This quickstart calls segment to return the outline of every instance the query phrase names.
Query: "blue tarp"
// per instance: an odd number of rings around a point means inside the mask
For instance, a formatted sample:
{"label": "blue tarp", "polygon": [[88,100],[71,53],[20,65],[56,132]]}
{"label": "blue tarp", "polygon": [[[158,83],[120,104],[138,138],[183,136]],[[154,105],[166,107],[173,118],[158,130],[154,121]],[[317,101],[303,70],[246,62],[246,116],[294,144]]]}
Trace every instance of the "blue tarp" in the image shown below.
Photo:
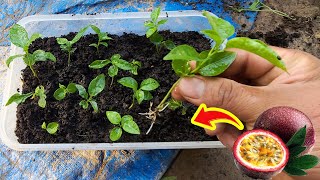
{"label": "blue tarp", "polygon": [[[131,150],[125,151],[65,151],[43,152],[18,152],[10,149],[3,145],[0,140],[0,175],[1,179],[160,179],[176,155],[179,150],[155,150],[135,151]],[[110,12],[118,12],[151,11],[154,7],[161,6],[162,10],[189,10],[193,9],[200,10],[207,10],[231,22],[238,29],[242,27],[231,18],[230,11],[225,10],[226,5],[223,0],[210,0],[206,1],[198,0],[165,0],[153,0],[145,2],[138,0],[132,1],[122,0],[118,1],[112,0],[57,0],[53,1],[49,0],[0,0],[0,31],[2,32],[0,38],[0,46],[9,46],[8,31],[11,26],[22,18],[30,15],[39,14],[88,14]],[[257,13],[246,13],[246,21],[252,26]],[[250,1],[238,0],[240,5],[247,6]],[[4,79],[5,75],[0,77]],[[2,89],[0,92],[2,98]],[[2,83],[0,87],[4,87]]]}

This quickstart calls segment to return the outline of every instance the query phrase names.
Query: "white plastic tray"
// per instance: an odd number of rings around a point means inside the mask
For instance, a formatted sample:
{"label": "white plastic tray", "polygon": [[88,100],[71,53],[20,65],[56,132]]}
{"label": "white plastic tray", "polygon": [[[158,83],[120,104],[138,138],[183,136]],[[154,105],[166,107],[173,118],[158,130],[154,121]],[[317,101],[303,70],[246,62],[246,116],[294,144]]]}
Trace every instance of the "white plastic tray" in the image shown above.
{"label": "white plastic tray", "polygon": [[[15,93],[18,88],[22,89],[21,71],[25,66],[22,60],[17,59],[11,63],[11,67],[8,71],[6,84],[4,92],[3,101],[0,119],[0,135],[3,143],[14,150],[23,151],[65,150],[103,150],[126,149],[176,149],[199,148],[218,148],[225,147],[218,141],[208,141],[202,142],[198,141],[188,142],[152,142],[142,143],[138,142],[132,143],[73,143],[51,144],[20,144],[17,140],[15,133],[16,123],[16,111],[17,105],[14,103],[9,106],[4,106],[9,97]],[[21,25],[31,34],[36,32],[40,33],[45,37],[59,36],[67,34],[70,32],[76,32],[81,28],[89,24],[93,24],[99,27],[102,31],[106,31],[112,34],[119,34],[132,32],[141,35],[145,33],[144,21],[148,20],[150,16],[150,12],[136,12],[134,13],[110,13],[94,15],[37,15],[24,18],[17,23]],[[160,29],[168,29],[175,32],[190,31],[198,31],[210,27],[206,19],[200,11],[169,11],[161,13],[160,18],[164,18],[168,17],[168,22]],[[11,44],[11,48],[10,55],[21,54],[23,50]],[[86,33],[93,33],[91,30]]]}

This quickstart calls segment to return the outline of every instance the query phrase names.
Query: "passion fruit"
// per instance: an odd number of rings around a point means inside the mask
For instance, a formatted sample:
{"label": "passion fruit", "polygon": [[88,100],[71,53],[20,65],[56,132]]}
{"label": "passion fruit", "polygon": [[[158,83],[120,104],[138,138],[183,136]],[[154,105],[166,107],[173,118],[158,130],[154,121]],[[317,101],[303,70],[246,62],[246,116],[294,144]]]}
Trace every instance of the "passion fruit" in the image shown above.
{"label": "passion fruit", "polygon": [[281,139],[281,138],[274,134],[268,131],[260,129],[248,131],[239,136],[235,143],[233,147],[233,154],[235,158],[235,163],[239,170],[250,177],[258,179],[268,179],[275,175],[279,173],[283,170],[287,163],[289,158],[289,152],[287,147]]}
{"label": "passion fruit", "polygon": [[302,112],[294,108],[290,107],[282,106],[274,107],[267,110],[260,115],[257,120],[254,126],[254,129],[264,129],[272,132],[276,134],[286,143],[290,140],[293,135],[300,129],[306,126],[306,138],[304,144],[307,148],[304,153],[307,153],[311,151],[315,143],[315,132],[312,124],[309,118]]}

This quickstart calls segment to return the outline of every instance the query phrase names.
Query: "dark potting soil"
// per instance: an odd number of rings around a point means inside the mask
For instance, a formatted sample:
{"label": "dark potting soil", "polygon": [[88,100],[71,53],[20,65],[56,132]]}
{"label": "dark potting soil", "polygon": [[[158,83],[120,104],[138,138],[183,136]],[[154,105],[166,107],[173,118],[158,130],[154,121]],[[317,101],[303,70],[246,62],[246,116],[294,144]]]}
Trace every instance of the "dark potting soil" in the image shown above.
{"label": "dark potting soil", "polygon": [[[47,98],[47,103],[46,108],[40,108],[37,104],[37,99],[33,100],[29,99],[24,103],[18,105],[16,134],[20,143],[86,143],[111,142],[109,139],[109,131],[115,126],[110,123],[106,117],[105,112],[109,110],[116,111],[123,115],[129,114],[133,116],[141,131],[141,135],[132,135],[124,132],[122,136],[118,142],[165,142],[188,141],[200,141],[217,140],[206,135],[203,129],[191,124],[190,120],[193,114],[196,110],[196,107],[190,104],[186,104],[188,108],[186,115],[182,115],[180,110],[174,111],[167,109],[161,113],[149,134],[145,135],[152,122],[145,117],[137,113],[148,112],[149,102],[144,101],[141,105],[135,104],[130,110],[129,107],[132,101],[132,90],[122,86],[116,81],[122,77],[130,76],[135,78],[139,83],[144,79],[151,77],[157,80],[161,86],[152,93],[154,97],[152,101],[154,105],[158,105],[177,78],[171,67],[171,62],[162,60],[162,59],[169,51],[164,49],[157,55],[155,47],[147,38],[133,34],[125,34],[121,36],[111,35],[113,39],[109,42],[109,48],[100,45],[98,54],[95,48],[88,45],[97,42],[97,35],[87,35],[83,37],[74,45],[77,49],[71,57],[71,63],[69,67],[67,64],[67,53],[61,51],[59,46],[54,38],[45,38],[36,40],[30,47],[30,52],[40,49],[53,53],[57,59],[56,63],[50,61],[37,63],[34,68],[38,75],[38,79],[33,76],[29,68],[24,69],[22,73],[23,77],[23,93],[32,92],[39,84],[45,87]],[[109,58],[114,54],[120,54],[122,58],[129,61],[137,60],[142,62],[142,66],[138,71],[138,75],[135,76],[126,71],[120,70],[111,87],[110,86],[111,79],[106,75],[107,79],[105,89],[95,98],[99,107],[99,113],[93,113],[93,109],[90,107],[86,110],[82,109],[79,104],[81,97],[76,93],[67,95],[65,99],[58,101],[54,99],[53,94],[58,87],[59,83],[65,85],[71,82],[80,84],[87,88],[91,80],[101,73],[107,74],[108,67],[98,70],[89,68],[88,65],[95,60]],[[192,32],[172,33],[165,31],[161,32],[166,39],[171,39],[177,44],[189,44],[195,47],[199,51],[210,48],[210,42],[197,32]],[[51,135],[41,128],[41,124],[45,121],[47,123],[57,121],[60,126],[56,135]],[[75,33],[71,33],[65,36],[69,40],[74,37]]]}

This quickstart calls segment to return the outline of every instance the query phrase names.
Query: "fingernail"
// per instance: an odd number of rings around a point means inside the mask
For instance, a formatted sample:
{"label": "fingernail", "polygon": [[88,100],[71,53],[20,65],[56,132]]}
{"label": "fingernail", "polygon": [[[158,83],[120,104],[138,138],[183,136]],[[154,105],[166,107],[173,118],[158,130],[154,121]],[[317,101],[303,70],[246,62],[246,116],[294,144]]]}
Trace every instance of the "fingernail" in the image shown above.
{"label": "fingernail", "polygon": [[205,84],[203,80],[196,78],[184,78],[180,81],[179,86],[179,87],[181,94],[185,97],[191,98],[193,99],[197,99],[201,98],[204,92],[205,88]]}

